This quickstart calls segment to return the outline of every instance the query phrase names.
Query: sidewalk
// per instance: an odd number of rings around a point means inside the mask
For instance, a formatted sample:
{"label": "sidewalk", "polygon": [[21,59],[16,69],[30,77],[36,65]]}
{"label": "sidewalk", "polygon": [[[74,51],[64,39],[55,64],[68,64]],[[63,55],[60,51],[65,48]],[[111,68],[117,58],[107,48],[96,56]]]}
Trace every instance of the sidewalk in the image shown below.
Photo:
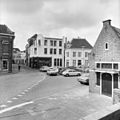
{"label": "sidewalk", "polygon": [[[46,120],[79,120],[79,119],[84,117],[99,110],[103,109],[108,106],[112,105],[112,99],[103,95],[93,94],[94,93],[89,93],[88,88],[89,87],[84,86],[80,86],[77,88],[75,88],[69,91],[52,96],[49,97],[38,101],[35,103],[34,107],[29,107],[31,108],[27,109],[28,114],[30,114],[30,116],[29,120],[35,119]],[[79,87],[83,87],[82,89]]]}
{"label": "sidewalk", "polygon": [[45,75],[41,74],[38,70],[32,70],[28,68],[24,67],[22,67],[20,72],[19,73],[17,69],[15,66],[14,71],[13,73],[9,73],[0,75],[0,105],[5,103],[7,101],[12,97],[13,97],[29,87],[30,87],[34,84],[40,81],[44,76]]}

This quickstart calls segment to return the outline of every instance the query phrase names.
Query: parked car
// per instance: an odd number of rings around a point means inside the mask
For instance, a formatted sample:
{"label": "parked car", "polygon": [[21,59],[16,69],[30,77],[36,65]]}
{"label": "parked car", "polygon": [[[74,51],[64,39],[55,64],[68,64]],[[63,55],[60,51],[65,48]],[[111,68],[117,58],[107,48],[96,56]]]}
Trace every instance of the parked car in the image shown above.
{"label": "parked car", "polygon": [[89,84],[89,73],[83,73],[79,78],[78,76],[77,81],[81,83],[82,84],[90,85]]}
{"label": "parked car", "polygon": [[67,69],[61,73],[63,74],[61,75],[68,76],[80,76],[81,74],[82,73],[73,69]]}
{"label": "parked car", "polygon": [[47,74],[50,75],[57,75],[59,70],[57,69],[59,68],[50,68],[47,70]]}
{"label": "parked car", "polygon": [[47,66],[42,66],[40,69],[41,72],[48,72],[46,71],[50,68]]}

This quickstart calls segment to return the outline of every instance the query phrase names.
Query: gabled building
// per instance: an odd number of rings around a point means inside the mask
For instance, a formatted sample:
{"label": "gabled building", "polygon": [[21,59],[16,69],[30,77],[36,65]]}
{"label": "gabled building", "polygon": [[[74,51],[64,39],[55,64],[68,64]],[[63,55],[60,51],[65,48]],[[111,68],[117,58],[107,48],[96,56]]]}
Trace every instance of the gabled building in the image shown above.
{"label": "gabled building", "polygon": [[43,66],[47,65],[45,66],[58,67],[63,67],[64,65],[64,38],[56,38],[46,37],[40,34],[36,34],[34,35],[29,39],[28,40],[28,45],[26,46],[27,50],[26,52],[27,54],[27,65],[28,63],[30,67],[35,68],[41,68],[39,67]]}
{"label": "gabled building", "polygon": [[13,41],[15,37],[14,32],[13,32],[5,25],[0,25],[0,71],[12,72],[12,59],[13,45]]}
{"label": "gabled building", "polygon": [[113,99],[118,92],[118,96],[120,96],[120,59],[120,29],[115,27],[111,25],[111,20],[105,20],[107,21],[103,21],[103,26],[101,31],[99,35],[91,53],[89,61],[90,61],[90,87],[89,85],[90,92],[95,92],[101,94],[102,94],[113,97]]}
{"label": "gabled building", "polygon": [[66,45],[65,54],[65,67],[71,66],[75,66],[76,67],[81,66],[88,67],[88,55],[91,51],[92,50],[92,46],[90,44],[86,39],[76,38],[77,39],[72,39],[72,41],[70,42],[68,41]]}

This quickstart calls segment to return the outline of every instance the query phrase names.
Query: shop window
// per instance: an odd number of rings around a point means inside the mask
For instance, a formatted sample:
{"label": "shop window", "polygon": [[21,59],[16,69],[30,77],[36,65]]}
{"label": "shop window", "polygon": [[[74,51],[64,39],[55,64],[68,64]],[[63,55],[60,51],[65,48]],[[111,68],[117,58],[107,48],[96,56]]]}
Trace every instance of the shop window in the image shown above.
{"label": "shop window", "polygon": [[8,69],[8,61],[7,60],[3,60],[3,69]]}
{"label": "shop window", "polygon": [[112,69],[112,64],[110,63],[102,63],[101,66],[103,69]]}
{"label": "shop window", "polygon": [[113,64],[113,69],[118,69],[118,64],[116,63]]}
{"label": "shop window", "polygon": [[96,68],[100,68],[100,63],[96,63]]}

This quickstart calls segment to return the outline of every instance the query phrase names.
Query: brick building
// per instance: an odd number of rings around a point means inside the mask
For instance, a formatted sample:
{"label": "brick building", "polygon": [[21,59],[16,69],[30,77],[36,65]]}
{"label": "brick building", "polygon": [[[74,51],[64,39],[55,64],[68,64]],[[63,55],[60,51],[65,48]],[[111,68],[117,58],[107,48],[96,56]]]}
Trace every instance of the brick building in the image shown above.
{"label": "brick building", "polygon": [[[118,92],[119,94],[120,92],[120,29],[117,28],[111,25],[111,20],[105,20],[107,21],[103,21],[103,26],[101,31],[96,42],[90,56],[89,62],[90,61],[90,84],[89,88],[90,92],[95,92],[101,94],[102,94],[113,97],[113,99]],[[117,93],[116,92],[117,90]],[[119,95],[120,97],[120,94]]]}
{"label": "brick building", "polygon": [[13,32],[5,25],[0,25],[0,71],[12,72],[12,57],[13,43],[14,37],[15,39],[14,33],[15,32]]}

